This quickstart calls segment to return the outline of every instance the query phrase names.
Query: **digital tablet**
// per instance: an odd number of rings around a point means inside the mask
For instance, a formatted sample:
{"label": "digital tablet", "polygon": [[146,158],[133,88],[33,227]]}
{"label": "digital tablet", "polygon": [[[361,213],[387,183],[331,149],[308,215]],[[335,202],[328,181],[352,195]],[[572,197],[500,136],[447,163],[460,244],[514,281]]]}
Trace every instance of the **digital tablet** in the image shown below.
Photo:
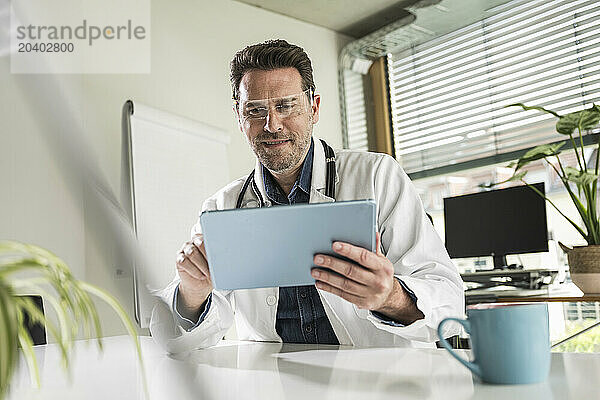
{"label": "digital tablet", "polygon": [[295,205],[202,212],[200,218],[209,267],[214,288],[221,290],[247,289],[254,288],[308,285],[316,283],[310,272],[314,266],[313,259],[316,253],[335,255],[331,248],[333,241],[342,241],[374,251],[375,247],[376,217],[376,203],[372,200],[358,200],[327,203],[304,203]]}

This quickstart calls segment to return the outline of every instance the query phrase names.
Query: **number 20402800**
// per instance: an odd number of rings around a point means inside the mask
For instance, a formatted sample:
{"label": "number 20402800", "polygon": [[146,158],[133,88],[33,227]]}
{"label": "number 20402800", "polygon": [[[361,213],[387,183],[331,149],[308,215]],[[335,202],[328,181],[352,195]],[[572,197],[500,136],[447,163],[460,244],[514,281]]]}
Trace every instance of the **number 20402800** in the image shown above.
{"label": "number 20402800", "polygon": [[54,52],[69,52],[69,53],[74,51],[74,43],[44,43],[46,42],[38,43],[24,43],[22,42],[18,44],[18,52],[45,52],[49,53]]}

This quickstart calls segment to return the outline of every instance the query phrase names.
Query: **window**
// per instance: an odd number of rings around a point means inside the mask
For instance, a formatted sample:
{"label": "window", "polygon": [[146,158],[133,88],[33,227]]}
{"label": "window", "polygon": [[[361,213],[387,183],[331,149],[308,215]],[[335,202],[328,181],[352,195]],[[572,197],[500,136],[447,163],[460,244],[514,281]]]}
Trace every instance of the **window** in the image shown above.
{"label": "window", "polygon": [[[391,113],[396,157],[412,179],[442,174],[515,159],[528,149],[540,144],[564,140],[554,129],[555,118],[548,114],[504,106],[517,102],[549,108],[562,114],[578,110],[600,101],[600,2],[593,0],[536,0],[532,1],[516,0],[495,8],[496,14],[476,23],[399,53],[388,55]],[[592,143],[592,136],[587,134],[586,143]]]}
{"label": "window", "polygon": [[[566,138],[555,131],[556,118],[548,114],[505,106],[514,103],[542,106],[563,114],[590,107],[593,102],[600,104],[600,2],[592,0],[513,0],[489,10],[486,18],[431,40],[414,39],[415,46],[387,54],[388,88],[391,120],[396,158],[413,180],[427,212],[433,217],[436,229],[444,238],[443,198],[479,191],[479,184],[501,181],[510,177],[513,171],[505,166],[536,145],[561,141]],[[357,112],[344,114],[361,122],[353,124],[348,118],[346,144],[348,148],[366,147],[368,122],[364,105],[368,104],[358,73],[344,78],[350,82],[354,76],[357,85],[348,84],[342,92],[347,110],[358,104]],[[573,220],[580,222],[579,216],[553,169],[540,161],[527,166],[529,183],[545,182],[548,196]],[[582,244],[583,239],[571,225],[548,205],[548,227],[553,237],[570,245]],[[556,245],[550,252],[509,257],[511,263],[517,262],[530,267],[563,267],[567,261]],[[598,130],[585,134],[586,160],[596,160],[593,151],[597,148],[598,134]],[[466,269],[489,264],[490,256],[477,259],[458,261],[459,267]],[[561,157],[563,164],[577,166],[567,144]]]}
{"label": "window", "polygon": [[[480,184],[503,181],[512,175],[512,169],[506,168],[506,163],[500,163],[481,167],[458,171],[454,173],[429,177],[413,180],[414,185],[421,199],[426,212],[432,216],[434,226],[442,240],[445,236],[445,227],[443,203],[444,198],[462,195],[481,191]],[[554,209],[550,204],[546,202],[547,220],[549,236],[549,252],[543,253],[533,253],[507,256],[509,264],[515,263],[523,265],[527,268],[550,268],[559,270],[559,282],[563,279],[568,267],[566,255],[558,246],[558,240],[570,246],[586,244],[584,238],[573,228],[569,222]],[[526,182],[531,183],[544,182],[546,195],[565,214],[572,220],[581,225],[581,218],[568,194],[553,168],[540,160],[527,165],[524,169],[528,171]],[[491,256],[484,256],[474,258],[454,259],[455,263],[461,272],[471,272],[478,268],[484,269],[493,267],[493,260]],[[576,156],[572,150],[567,150],[560,155],[563,166],[577,167]],[[595,160],[595,152],[598,145],[585,147],[585,160]],[[496,187],[499,189],[516,185],[511,182]]]}
{"label": "window", "polygon": [[341,110],[345,111],[345,116],[342,117],[342,122],[346,124],[344,131],[346,133],[344,147],[355,150],[368,150],[367,120],[365,94],[362,74],[348,70],[343,70],[343,78],[340,82],[344,84],[342,89],[344,106]]}

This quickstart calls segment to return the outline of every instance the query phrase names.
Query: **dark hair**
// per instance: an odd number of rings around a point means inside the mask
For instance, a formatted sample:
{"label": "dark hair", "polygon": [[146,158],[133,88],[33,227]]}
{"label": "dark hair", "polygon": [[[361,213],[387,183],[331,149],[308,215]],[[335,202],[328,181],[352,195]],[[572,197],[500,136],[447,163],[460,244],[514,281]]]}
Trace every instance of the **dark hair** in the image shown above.
{"label": "dark hair", "polygon": [[237,52],[230,63],[230,79],[232,87],[233,99],[239,100],[239,85],[245,73],[252,69],[265,70],[292,67],[297,69],[302,79],[302,91],[311,89],[311,96],[315,89],[313,77],[313,72],[311,62],[307,54],[301,47],[291,44],[284,40],[278,40],[268,40],[262,43],[251,45]]}

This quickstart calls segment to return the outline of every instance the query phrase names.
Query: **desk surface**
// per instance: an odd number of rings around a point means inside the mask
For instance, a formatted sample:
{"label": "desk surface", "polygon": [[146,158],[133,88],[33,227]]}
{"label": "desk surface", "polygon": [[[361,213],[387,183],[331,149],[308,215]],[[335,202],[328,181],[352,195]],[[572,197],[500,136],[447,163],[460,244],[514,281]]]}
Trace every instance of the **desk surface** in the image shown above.
{"label": "desk surface", "polygon": [[[595,399],[600,391],[600,353],[576,354],[553,353],[550,377],[545,383],[532,385],[500,386],[483,384],[442,349],[355,349],[347,347],[244,342],[224,342],[216,347],[195,352],[184,358],[169,357],[147,337],[141,337],[151,399],[303,399],[451,399]],[[71,386],[62,372],[56,345],[37,346],[36,351],[40,362],[42,389],[31,389],[26,368],[20,369],[14,379],[9,399],[144,399],[141,378],[131,340],[123,336],[106,338],[104,354],[99,355],[95,345],[78,342],[73,367],[73,377]]]}
{"label": "desk surface", "polygon": [[585,294],[572,283],[555,286],[550,286],[543,289],[534,290],[522,289],[504,289],[501,287],[485,289],[477,289],[466,292],[467,299],[470,297],[474,298],[478,296],[484,298],[488,301],[507,302],[600,302],[600,294]]}
{"label": "desk surface", "polygon": [[498,297],[498,301],[515,303],[520,302],[600,302],[600,294],[587,294],[579,296],[568,296],[546,295],[537,295],[526,297],[514,297],[510,296],[504,297]]}

